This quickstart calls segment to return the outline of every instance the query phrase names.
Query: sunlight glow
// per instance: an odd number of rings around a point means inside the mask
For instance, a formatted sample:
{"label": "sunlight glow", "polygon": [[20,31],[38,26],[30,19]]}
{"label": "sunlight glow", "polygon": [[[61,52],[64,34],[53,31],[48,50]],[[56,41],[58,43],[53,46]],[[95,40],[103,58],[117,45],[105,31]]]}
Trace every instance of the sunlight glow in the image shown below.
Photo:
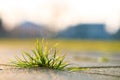
{"label": "sunlight glow", "polygon": [[12,29],[18,24],[24,20],[28,20],[40,24],[48,25],[49,27],[53,27],[57,29],[61,29],[61,30],[71,25],[75,25],[81,23],[104,23],[108,26],[106,26],[106,30],[111,33],[114,33],[119,29],[120,25],[120,4],[119,6],[120,1],[118,0],[0,0],[0,16],[3,20],[5,25],[6,25],[10,26],[6,28],[9,30]]}

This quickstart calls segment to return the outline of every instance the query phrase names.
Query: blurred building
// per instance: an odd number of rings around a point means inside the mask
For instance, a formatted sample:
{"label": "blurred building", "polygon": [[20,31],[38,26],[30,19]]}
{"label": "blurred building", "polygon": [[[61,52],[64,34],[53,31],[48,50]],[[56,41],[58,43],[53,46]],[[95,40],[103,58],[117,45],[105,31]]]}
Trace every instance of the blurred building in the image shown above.
{"label": "blurred building", "polygon": [[69,27],[69,28],[59,33],[58,33],[57,37],[64,38],[73,38],[88,39],[112,39],[112,36],[108,33],[107,33],[105,29],[105,25],[103,24],[80,24],[78,25]]}

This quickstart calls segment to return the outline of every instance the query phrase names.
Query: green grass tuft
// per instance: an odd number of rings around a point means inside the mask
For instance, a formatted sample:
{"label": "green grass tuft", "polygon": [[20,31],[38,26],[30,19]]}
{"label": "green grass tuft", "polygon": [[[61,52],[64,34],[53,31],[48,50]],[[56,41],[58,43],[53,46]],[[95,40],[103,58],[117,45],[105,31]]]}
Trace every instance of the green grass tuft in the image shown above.
{"label": "green grass tuft", "polygon": [[98,62],[109,62],[109,58],[107,57],[100,57],[99,59],[98,57]]}
{"label": "green grass tuft", "polygon": [[59,55],[61,54],[59,50],[58,52],[57,45],[57,44],[51,46],[51,48],[48,47],[48,43],[43,40],[42,40],[41,44],[37,39],[36,43],[36,47],[33,51],[32,49],[32,54],[31,54],[27,52],[23,52],[22,54],[22,58],[21,58],[17,56],[15,57],[16,61],[11,62],[17,67],[22,68],[28,68],[41,67],[53,69],[60,70],[65,70],[65,66],[66,68],[69,64],[68,63],[64,61],[65,57],[65,55]]}

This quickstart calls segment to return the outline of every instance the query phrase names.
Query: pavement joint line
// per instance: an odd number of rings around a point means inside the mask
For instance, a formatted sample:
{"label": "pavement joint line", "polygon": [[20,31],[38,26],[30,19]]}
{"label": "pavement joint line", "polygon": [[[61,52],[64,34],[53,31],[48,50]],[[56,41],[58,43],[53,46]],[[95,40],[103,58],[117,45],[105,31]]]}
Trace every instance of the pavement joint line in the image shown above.
{"label": "pavement joint line", "polygon": [[84,67],[78,67],[81,68],[120,68],[120,66],[116,66],[118,65],[114,66],[90,66],[86,67],[88,66]]}
{"label": "pavement joint line", "polygon": [[114,75],[110,74],[98,73],[86,72],[83,73],[92,74],[102,75],[115,77],[120,77],[120,75]]}
{"label": "pavement joint line", "polygon": [[[119,66],[116,65],[116,66],[85,66],[85,67],[77,67],[77,68],[80,68],[80,69],[83,68],[84,69],[84,68],[94,69],[94,68],[120,68],[120,65]],[[0,66],[11,67],[11,68],[9,68],[9,69],[16,68],[14,65],[9,65],[9,64],[0,64]],[[1,67],[0,70],[4,70]],[[7,69],[8,69],[8,68]]]}

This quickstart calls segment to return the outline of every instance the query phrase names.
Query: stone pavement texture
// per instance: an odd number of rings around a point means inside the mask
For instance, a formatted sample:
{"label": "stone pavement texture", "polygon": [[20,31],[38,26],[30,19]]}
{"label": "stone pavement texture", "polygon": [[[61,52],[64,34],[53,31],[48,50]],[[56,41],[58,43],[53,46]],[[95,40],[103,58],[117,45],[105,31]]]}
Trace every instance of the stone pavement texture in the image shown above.
{"label": "stone pavement texture", "polygon": [[[15,54],[9,54],[17,51],[12,50],[14,51],[11,52],[7,52],[3,53],[3,51],[0,55],[0,80],[120,80],[120,53],[110,54],[101,53],[93,52],[72,52],[71,50],[70,54],[68,54],[66,59],[70,61],[72,65],[73,66],[86,67],[90,67],[89,70],[84,70],[75,72],[63,71],[59,71],[47,69],[43,69],[39,68],[35,69],[17,69],[13,67],[8,66],[9,56],[11,59],[13,55],[13,58]],[[100,58],[106,56],[107,56],[108,60],[109,61],[100,61]],[[3,65],[6,64],[8,64],[7,65]],[[19,56],[19,53],[18,54]],[[5,57],[2,57],[3,56]]]}

